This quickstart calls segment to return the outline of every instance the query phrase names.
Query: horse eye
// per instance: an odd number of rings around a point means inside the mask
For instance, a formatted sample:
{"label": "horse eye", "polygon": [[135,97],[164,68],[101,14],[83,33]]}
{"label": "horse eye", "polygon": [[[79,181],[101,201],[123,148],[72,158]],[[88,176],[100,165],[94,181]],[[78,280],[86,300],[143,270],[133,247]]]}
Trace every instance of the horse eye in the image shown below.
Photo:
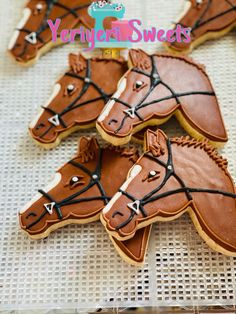
{"label": "horse eye", "polygon": [[200,6],[203,2],[203,0],[196,0],[197,6]]}
{"label": "horse eye", "polygon": [[155,171],[153,170],[149,172],[148,178],[152,178],[156,176],[158,173]]}
{"label": "horse eye", "polygon": [[70,181],[70,185],[72,186],[77,183],[79,182],[80,178],[77,176],[73,176]]}
{"label": "horse eye", "polygon": [[40,3],[39,2],[36,6],[36,8],[39,12],[42,11],[43,7],[44,6]]}
{"label": "horse eye", "polygon": [[137,80],[134,84],[134,90],[137,91],[141,90],[144,86],[145,85],[143,81],[138,80],[138,82]]}
{"label": "horse eye", "polygon": [[67,92],[70,94],[75,90],[75,86],[73,84],[69,84],[67,87]]}

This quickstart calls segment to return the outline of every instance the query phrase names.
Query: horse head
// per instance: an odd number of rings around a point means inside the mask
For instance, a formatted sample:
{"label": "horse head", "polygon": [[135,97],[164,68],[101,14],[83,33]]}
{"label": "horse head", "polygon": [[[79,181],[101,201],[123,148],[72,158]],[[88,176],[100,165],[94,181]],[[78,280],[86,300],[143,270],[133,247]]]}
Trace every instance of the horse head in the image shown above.
{"label": "horse head", "polygon": [[38,116],[32,122],[29,129],[32,136],[35,140],[46,147],[51,147],[59,144],[61,139],[79,128],[89,128],[95,125],[95,121],[101,112],[109,98],[115,91],[118,82],[127,69],[127,63],[122,59],[118,60],[98,58],[86,59],[80,54],[69,54],[69,71],[64,74],[55,85],[54,91],[47,104],[41,110]]}
{"label": "horse head", "polygon": [[95,138],[90,138],[82,137],[80,141],[77,155],[56,172],[55,178],[45,189],[39,190],[38,194],[21,210],[19,215],[21,227],[27,234],[33,238],[40,238],[45,237],[52,231],[58,228],[71,223],[77,223],[82,224],[98,220],[101,211],[115,193],[120,185],[123,183],[129,170],[138,158],[138,153],[135,148],[123,149],[110,147],[101,148]]}
{"label": "horse head", "polygon": [[145,152],[129,172],[128,179],[121,187],[117,193],[103,210],[102,221],[110,234],[121,240],[131,239],[137,230],[156,221],[169,221],[177,218],[184,213],[188,212],[201,236],[213,249],[226,254],[236,256],[236,196],[233,181],[227,170],[227,163],[207,141],[201,141],[187,137],[168,139],[162,131],[158,130],[157,132],[147,130],[146,137]]}
{"label": "horse head", "polygon": [[[177,117],[188,132],[195,136],[202,138],[206,137],[213,142],[219,143],[223,143],[227,141],[227,136],[221,114],[219,105],[212,86],[208,77],[203,67],[186,58],[162,54],[149,55],[141,50],[134,50],[130,50],[129,59],[130,68],[119,83],[117,91],[107,104],[97,121],[97,129],[105,139],[116,145],[124,144],[130,141],[132,135],[144,128],[146,126],[158,125],[164,123],[173,115]],[[208,116],[215,116],[209,121]]]}
{"label": "horse head", "polygon": [[38,59],[40,55],[44,53],[52,47],[61,43],[58,37],[58,42],[52,44],[52,33],[46,21],[50,19],[55,22],[57,18],[61,19],[60,30],[65,28],[70,29],[76,28],[81,23],[89,28],[94,28],[94,21],[88,14],[87,10],[92,1],[90,0],[80,0],[68,1],[66,2],[61,0],[57,1],[51,0],[30,0],[24,10],[22,19],[18,24],[9,45],[8,49],[11,56],[18,62],[24,64],[31,63]]}
{"label": "horse head", "polygon": [[236,26],[236,0],[220,0],[222,1],[214,0],[187,0],[185,8],[181,16],[176,23],[175,29],[180,25],[185,28],[191,28],[191,41],[188,43],[177,41],[171,43],[167,43],[167,48],[171,48],[171,50],[180,53],[188,53],[196,46],[207,39],[213,39],[219,37],[216,35],[219,31],[219,36],[221,36],[229,32],[232,28]]}

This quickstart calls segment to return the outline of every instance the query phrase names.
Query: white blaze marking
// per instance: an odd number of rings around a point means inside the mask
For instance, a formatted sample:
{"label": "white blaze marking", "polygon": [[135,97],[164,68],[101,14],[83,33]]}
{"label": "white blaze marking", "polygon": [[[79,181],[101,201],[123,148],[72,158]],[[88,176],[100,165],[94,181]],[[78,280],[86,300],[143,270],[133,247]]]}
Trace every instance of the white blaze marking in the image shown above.
{"label": "white blaze marking", "polygon": [[[57,172],[52,182],[47,185],[43,190],[44,191],[47,193],[59,184],[61,180],[61,174]],[[28,210],[32,205],[42,197],[42,194],[38,193],[18,212],[21,214],[22,214]]]}
{"label": "white blaze marking", "polygon": [[[105,107],[98,119],[98,122],[102,122],[109,114],[113,107],[115,103],[115,100],[110,100]],[[111,97],[118,98],[119,98],[126,88],[127,83],[127,79],[125,78],[123,78],[118,85],[118,89],[114,95]]]}
{"label": "white blaze marking", "polygon": [[[44,107],[48,107],[50,104],[58,94],[59,93],[61,89],[61,85],[58,83],[54,85],[53,93],[52,94],[47,102]],[[30,129],[33,129],[37,124],[39,120],[44,112],[44,108],[43,110],[42,107],[37,115],[32,121],[29,126]]]}
{"label": "white blaze marking", "polygon": [[[22,18],[16,27],[18,29],[22,29],[25,25],[31,15],[32,12],[31,11],[29,8],[25,8],[23,11],[23,16]],[[11,39],[10,38],[10,42],[8,48],[10,51],[14,46],[20,33],[18,30],[15,30]]]}
{"label": "white blaze marking", "polygon": [[[137,175],[141,172],[142,168],[140,165],[135,165],[130,171],[129,176],[125,183],[122,185],[120,189],[124,191],[126,191],[129,185]],[[103,210],[103,214],[106,214],[112,207],[115,203],[122,195],[122,194],[123,193],[119,192],[114,195],[114,196],[108,204]]]}

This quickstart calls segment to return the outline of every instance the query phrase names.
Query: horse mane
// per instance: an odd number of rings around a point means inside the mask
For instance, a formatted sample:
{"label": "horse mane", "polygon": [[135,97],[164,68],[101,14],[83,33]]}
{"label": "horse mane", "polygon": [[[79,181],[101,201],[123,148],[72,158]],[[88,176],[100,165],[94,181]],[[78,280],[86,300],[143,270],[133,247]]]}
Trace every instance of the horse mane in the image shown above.
{"label": "horse mane", "polygon": [[207,139],[202,140],[198,140],[190,137],[191,136],[183,136],[181,137],[176,137],[171,139],[171,142],[183,147],[185,146],[197,148],[202,149],[206,152],[211,159],[214,160],[217,165],[226,173],[227,173],[228,161],[221,156],[215,148],[211,145]]}
{"label": "horse mane", "polygon": [[110,144],[111,145],[107,145],[105,148],[110,150],[111,151],[119,153],[121,156],[122,157],[130,158],[128,159],[135,163],[138,159],[139,157],[139,153],[138,149],[132,146],[133,147],[127,147],[123,148],[119,146],[114,146]]}
{"label": "horse mane", "polygon": [[198,63],[192,58],[187,56],[178,56],[171,54],[167,52],[168,53],[162,52],[164,53],[158,53],[154,54],[154,56],[159,57],[164,57],[168,58],[181,60],[199,69],[203,74],[207,76],[206,69],[205,65]]}

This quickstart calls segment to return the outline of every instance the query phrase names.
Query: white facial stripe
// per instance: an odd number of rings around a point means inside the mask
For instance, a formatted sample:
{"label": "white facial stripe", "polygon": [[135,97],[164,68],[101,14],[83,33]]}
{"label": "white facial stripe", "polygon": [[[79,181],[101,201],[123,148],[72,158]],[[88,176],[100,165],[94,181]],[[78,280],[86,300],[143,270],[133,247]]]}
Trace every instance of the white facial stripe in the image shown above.
{"label": "white facial stripe", "polygon": [[[47,102],[44,107],[48,107],[50,104],[58,94],[59,93],[61,89],[61,85],[58,83],[54,85],[53,93],[52,94]],[[30,124],[29,127],[31,129],[33,129],[37,124],[40,118],[44,112],[44,109],[40,109],[39,113],[38,114],[33,120]]]}
{"label": "white facial stripe", "polygon": [[[31,11],[29,8],[25,8],[23,11],[23,16],[22,18],[16,27],[17,29],[21,29],[23,28],[30,17],[32,12]],[[9,44],[8,49],[11,50],[14,46],[20,33],[18,30],[15,30]]]}
{"label": "white facial stripe", "polygon": [[[136,165],[132,168],[131,168],[128,179],[126,181],[121,187],[120,189],[124,191],[126,191],[129,185],[137,175],[141,172],[142,168],[140,165]],[[122,194],[123,193],[119,192],[114,195],[114,196],[108,204],[103,210],[103,214],[105,214],[110,211],[110,210],[114,204],[122,195]]]}
{"label": "white facial stripe", "polygon": [[[102,122],[109,114],[115,103],[115,101],[114,100],[110,100],[105,107],[98,119],[99,122]],[[114,95],[111,97],[118,98],[119,98],[126,88],[127,84],[127,80],[126,78],[122,78],[118,85],[118,89]]]}
{"label": "white facial stripe", "polygon": [[[52,182],[47,185],[43,190],[47,193],[59,184],[61,180],[61,174],[57,172]],[[28,210],[32,205],[42,197],[42,194],[38,193],[18,212],[21,214],[22,214]]]}

